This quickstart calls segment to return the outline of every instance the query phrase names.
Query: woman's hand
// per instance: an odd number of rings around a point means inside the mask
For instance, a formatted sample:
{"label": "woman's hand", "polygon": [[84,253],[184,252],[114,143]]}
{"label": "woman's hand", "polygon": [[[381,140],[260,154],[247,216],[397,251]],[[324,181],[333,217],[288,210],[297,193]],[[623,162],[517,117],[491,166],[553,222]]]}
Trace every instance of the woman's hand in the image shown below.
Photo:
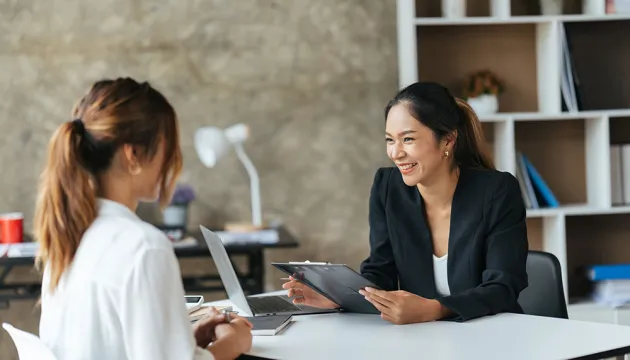
{"label": "woman's hand", "polygon": [[434,321],[448,315],[449,310],[436,300],[426,298],[404,291],[386,291],[374,289],[369,287],[364,290],[360,290],[360,293],[381,312],[381,317],[385,320],[397,324],[404,324]]}
{"label": "woman's hand", "polygon": [[291,276],[290,281],[285,283],[282,285],[283,289],[289,289],[287,296],[293,299],[293,304],[301,304],[314,307],[326,309],[334,309],[339,307],[339,305],[300,282]]}
{"label": "woman's hand", "polygon": [[216,339],[208,349],[211,351],[216,360],[230,359],[234,359],[250,350],[252,346],[252,333],[251,335],[252,324],[244,318],[235,315],[231,315],[231,320],[229,323],[225,323],[218,324],[215,328]]}
{"label": "woman's hand", "polygon": [[225,322],[225,316],[217,311],[213,306],[207,315],[200,319],[194,324],[193,329],[193,334],[195,338],[198,347],[206,348],[210,343],[216,339],[215,334],[215,330],[216,326],[220,324]]}

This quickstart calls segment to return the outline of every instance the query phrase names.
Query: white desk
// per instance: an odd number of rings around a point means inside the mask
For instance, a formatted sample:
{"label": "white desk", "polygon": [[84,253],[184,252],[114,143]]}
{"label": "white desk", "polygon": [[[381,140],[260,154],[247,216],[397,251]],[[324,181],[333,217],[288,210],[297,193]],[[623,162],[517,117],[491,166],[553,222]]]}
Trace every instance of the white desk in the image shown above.
{"label": "white desk", "polygon": [[[630,326],[625,326],[548,318],[514,314],[502,314],[478,319],[463,323],[439,322],[405,325],[394,325],[384,321],[377,315],[341,314],[295,315],[292,324],[277,336],[254,336],[252,351],[247,354],[274,359],[297,359],[301,360],[322,359],[504,359],[548,359],[601,358],[630,353]],[[210,303],[214,305],[226,305],[228,301]]]}

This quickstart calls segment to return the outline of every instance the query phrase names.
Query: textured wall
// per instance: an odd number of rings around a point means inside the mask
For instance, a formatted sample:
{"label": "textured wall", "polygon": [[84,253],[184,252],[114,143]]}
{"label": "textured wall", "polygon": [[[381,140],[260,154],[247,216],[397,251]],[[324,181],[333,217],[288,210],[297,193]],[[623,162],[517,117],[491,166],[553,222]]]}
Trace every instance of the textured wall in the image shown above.
{"label": "textured wall", "polygon": [[[382,108],[397,89],[395,0],[242,0],[146,1],[142,0],[62,1],[11,0],[0,2],[0,134],[0,168],[2,172],[0,191],[0,211],[24,211],[28,230],[32,223],[36,184],[50,134],[61,122],[69,120],[71,107],[91,82],[103,77],[130,76],[149,81],[169,97],[180,115],[186,178],[197,187],[201,198],[193,205],[190,226],[219,224],[226,220],[249,220],[249,180],[235,156],[231,156],[214,169],[201,168],[190,141],[196,128],[203,125],[227,126],[241,121],[252,125],[253,139],[245,146],[260,172],[264,212],[267,217],[279,216],[302,243],[301,249],[269,253],[268,260],[315,259],[347,262],[355,267],[367,253],[367,202],[374,169],[386,163],[383,141]],[[22,303],[0,312],[0,317],[32,331],[37,329],[31,303]],[[269,273],[269,289],[279,286],[274,273]],[[8,349],[5,333],[0,336],[0,348]]]}

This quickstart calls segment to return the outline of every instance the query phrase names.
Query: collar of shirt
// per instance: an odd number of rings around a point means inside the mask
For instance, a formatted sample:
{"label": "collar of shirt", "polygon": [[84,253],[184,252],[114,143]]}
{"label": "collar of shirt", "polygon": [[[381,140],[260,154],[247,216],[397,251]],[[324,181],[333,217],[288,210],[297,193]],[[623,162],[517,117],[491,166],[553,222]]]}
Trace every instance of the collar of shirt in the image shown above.
{"label": "collar of shirt", "polygon": [[124,205],[115,201],[103,198],[98,198],[98,209],[99,215],[106,216],[120,216],[128,218],[134,220],[139,220],[138,215],[130,209]]}

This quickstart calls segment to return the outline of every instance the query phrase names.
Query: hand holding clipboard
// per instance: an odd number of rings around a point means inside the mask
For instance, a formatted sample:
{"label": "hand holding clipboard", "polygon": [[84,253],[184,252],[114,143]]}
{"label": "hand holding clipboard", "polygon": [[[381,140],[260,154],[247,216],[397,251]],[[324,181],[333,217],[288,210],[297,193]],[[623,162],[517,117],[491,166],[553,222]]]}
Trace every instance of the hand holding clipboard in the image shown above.
{"label": "hand holding clipboard", "polygon": [[293,303],[322,308],[340,308],[345,311],[351,312],[379,314],[379,311],[358,292],[366,287],[380,288],[344,264],[333,264],[325,262],[289,262],[287,263],[272,263],[272,265],[290,276],[288,282],[283,284],[283,288],[289,290],[288,296],[295,297]]}

